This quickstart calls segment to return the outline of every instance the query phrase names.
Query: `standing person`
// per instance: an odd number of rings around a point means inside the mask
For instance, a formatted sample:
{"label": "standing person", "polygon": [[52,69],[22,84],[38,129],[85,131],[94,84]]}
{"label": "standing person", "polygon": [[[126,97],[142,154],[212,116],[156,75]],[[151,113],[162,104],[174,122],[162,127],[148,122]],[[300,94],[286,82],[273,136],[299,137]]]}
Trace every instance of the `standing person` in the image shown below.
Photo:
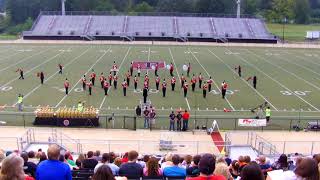
{"label": "standing person", "polygon": [[20,94],[18,96],[18,111],[23,111],[23,96],[24,95]]}
{"label": "standing person", "polygon": [[222,97],[224,100],[225,98],[226,93],[228,86],[228,85],[224,80],[221,87]]}
{"label": "standing person", "polygon": [[95,82],[96,74],[92,68],[92,72],[90,76],[91,81],[93,86],[95,85]]}
{"label": "standing person", "polygon": [[101,84],[101,88],[105,87],[104,86],[104,84],[105,78],[103,72],[100,74],[100,75],[99,79]]}
{"label": "standing person", "polygon": [[122,83],[123,91],[123,95],[126,96],[126,93],[128,85],[126,80],[124,78],[124,81]]}
{"label": "standing person", "polygon": [[184,95],[185,99],[187,96],[188,88],[189,86],[187,82],[186,83],[186,79],[183,86],[184,91]]}
{"label": "standing person", "polygon": [[185,80],[186,80],[183,74],[183,72],[180,78],[181,88],[185,87],[184,86]]}
{"label": "standing person", "polygon": [[171,131],[175,131],[175,119],[176,117],[173,111],[172,111],[170,115],[169,116],[170,123],[169,130],[169,131],[173,130]]}
{"label": "standing person", "polygon": [[189,62],[187,69],[187,77],[189,77],[191,70],[191,64]]}
{"label": "standing person", "polygon": [[152,130],[152,128],[155,124],[155,120],[156,114],[155,110],[151,108],[149,116],[150,130]]}
{"label": "standing person", "polygon": [[40,76],[41,84],[45,83],[44,82],[44,77],[45,79],[43,71],[40,72]]}
{"label": "standing person", "polygon": [[135,74],[134,79],[134,90],[137,90],[138,80],[138,79]]}
{"label": "standing person", "polygon": [[173,92],[175,90],[176,78],[174,77],[172,77],[171,82],[171,88]]}
{"label": "standing person", "polygon": [[207,83],[205,82],[203,86],[203,98],[206,98],[207,91],[208,87]]}
{"label": "standing person", "polygon": [[202,86],[203,77],[201,73],[199,73],[198,79],[199,83],[199,87],[201,90]]}
{"label": "standing person", "polygon": [[193,76],[191,80],[192,91],[194,92],[195,90],[196,82],[196,78],[194,74],[193,75]]}
{"label": "standing person", "polygon": [[176,114],[177,124],[177,131],[181,131],[181,123],[182,115],[180,110],[179,109],[177,116]]}
{"label": "standing person", "polygon": [[22,68],[19,68],[16,72],[20,71],[19,72],[20,76],[19,79],[24,79],[24,72]]}
{"label": "standing person", "polygon": [[238,69],[237,67],[239,77],[241,77],[242,71],[241,66],[239,64]]}
{"label": "standing person", "polygon": [[144,105],[146,103],[148,94],[148,88],[146,87],[144,87],[143,92],[143,99]]}
{"label": "standing person", "polygon": [[139,105],[136,107],[136,114],[139,118],[141,115],[141,109]]}
{"label": "standing person", "polygon": [[182,114],[183,122],[183,131],[187,131],[188,129],[188,123],[190,116],[189,112],[186,110],[185,111],[183,115]]}
{"label": "standing person", "polygon": [[254,89],[256,89],[257,81],[257,77],[255,75],[253,78],[253,85]]}
{"label": "standing person", "polygon": [[149,128],[149,114],[150,112],[147,107],[146,107],[144,111],[143,112],[145,120],[144,121],[144,128],[147,128],[145,129]]}
{"label": "standing person", "polygon": [[105,78],[103,86],[105,94],[105,96],[108,96],[108,92],[110,84],[108,83],[106,79]]}
{"label": "standing person", "polygon": [[137,69],[138,77],[140,77],[141,71],[141,67],[139,63],[137,66]]}
{"label": "standing person", "polygon": [[86,75],[83,75],[82,79],[81,77],[83,91],[87,90],[86,89],[86,83],[87,85],[86,80]]}
{"label": "standing person", "polygon": [[133,62],[131,62],[130,67],[130,75],[133,76]]}
{"label": "standing person", "polygon": [[113,78],[113,81],[114,89],[117,89],[117,85],[118,77],[116,74]]}
{"label": "standing person", "polygon": [[90,97],[92,94],[92,88],[93,84],[91,79],[89,83],[87,83],[87,84],[89,92]]}
{"label": "standing person", "polygon": [[271,115],[271,110],[269,106],[268,106],[265,111],[265,114],[267,123],[269,123]]}
{"label": "standing person", "polygon": [[68,95],[68,91],[70,84],[67,78],[64,83],[65,90],[65,94]]}
{"label": "standing person", "polygon": [[60,62],[58,65],[59,70],[59,74],[62,74],[63,68],[62,64]]}
{"label": "standing person", "polygon": [[155,76],[158,76],[158,71],[159,67],[158,63],[156,63],[155,68]]}
{"label": "standing person", "polygon": [[156,84],[156,90],[158,91],[159,90],[160,78],[157,74],[156,76],[155,82]]}
{"label": "standing person", "polygon": [[210,94],[212,86],[212,85],[214,81],[213,80],[211,76],[210,75],[208,82],[207,80],[208,87],[208,91]]}
{"label": "standing person", "polygon": [[126,74],[126,78],[127,86],[129,87],[130,86],[130,82],[131,76],[129,70]]}
{"label": "standing person", "polygon": [[167,82],[166,82],[164,78],[162,85],[162,89],[163,97],[167,96],[166,95]]}
{"label": "standing person", "polygon": [[113,85],[112,84],[113,77],[111,71],[108,76],[109,81],[109,85]]}
{"label": "standing person", "polygon": [[173,77],[174,75],[173,74],[174,66],[172,62],[170,65],[169,71],[170,69],[170,76]]}
{"label": "standing person", "polygon": [[117,73],[117,70],[118,68],[115,62],[115,60],[112,67],[113,75],[114,77]]}

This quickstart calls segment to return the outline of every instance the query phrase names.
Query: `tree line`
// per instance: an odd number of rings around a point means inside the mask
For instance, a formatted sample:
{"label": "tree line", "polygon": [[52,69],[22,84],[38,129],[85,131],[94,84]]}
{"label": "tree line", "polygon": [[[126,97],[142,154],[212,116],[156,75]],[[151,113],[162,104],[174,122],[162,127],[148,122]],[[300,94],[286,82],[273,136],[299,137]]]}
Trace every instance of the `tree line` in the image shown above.
{"label": "tree line", "polygon": [[[235,14],[237,6],[236,0],[66,0],[66,11],[99,11],[122,12],[128,13],[143,12],[170,12],[193,13],[203,13],[226,14]],[[302,24],[311,23],[316,23],[320,22],[320,0],[242,0],[241,5],[242,14],[254,16],[263,18],[270,22],[282,23],[285,19],[287,23],[298,23]],[[40,11],[61,11],[61,0],[0,0],[0,10],[7,11],[7,17],[0,17],[0,31],[11,31],[18,32],[23,29],[31,27],[32,21],[36,19]]]}

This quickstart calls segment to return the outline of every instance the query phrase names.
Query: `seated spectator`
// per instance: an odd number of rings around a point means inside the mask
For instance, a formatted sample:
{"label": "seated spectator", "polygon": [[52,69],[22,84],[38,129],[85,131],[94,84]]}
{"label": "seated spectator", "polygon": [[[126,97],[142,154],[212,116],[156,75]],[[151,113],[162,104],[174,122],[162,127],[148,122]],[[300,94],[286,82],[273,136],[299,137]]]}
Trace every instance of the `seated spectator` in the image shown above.
{"label": "seated spectator", "polygon": [[36,156],[37,159],[40,159],[41,156],[43,152],[42,153],[42,149],[38,149],[38,151],[35,156]]}
{"label": "seated spectator", "polygon": [[320,172],[320,154],[315,154],[313,157],[313,159],[317,162],[319,174]]}
{"label": "seated spectator", "polygon": [[186,167],[184,168],[189,168],[191,165],[192,160],[192,156],[190,155],[186,155],[184,158],[183,163],[182,161],[182,166]]}
{"label": "seated spectator", "polygon": [[227,162],[220,162],[216,164],[214,172],[215,175],[220,175],[225,177],[225,179],[229,180],[233,180],[233,177],[232,177],[228,167],[226,163]]}
{"label": "seated spectator", "polygon": [[165,157],[163,162],[161,164],[161,169],[164,170],[164,168],[168,167],[173,166],[172,159],[172,154],[170,153],[168,153]]}
{"label": "seated spectator", "polygon": [[109,153],[110,157],[110,163],[114,163],[115,157],[116,159],[116,154],[113,152],[111,152]]}
{"label": "seated spectator", "polygon": [[101,165],[94,174],[92,178],[92,180],[125,180],[128,178],[122,177],[114,177],[114,176],[109,166],[105,165]]}
{"label": "seated spectator", "polygon": [[69,166],[70,170],[71,170],[74,168],[69,164],[68,163],[66,160],[64,155],[60,155],[59,157],[59,161],[63,163],[64,163]]}
{"label": "seated spectator", "polygon": [[0,175],[0,179],[3,180],[33,180],[35,179],[31,177],[26,175],[23,170],[23,168],[24,160],[16,154],[14,153],[6,157],[2,162],[1,170]]}
{"label": "seated spectator", "polygon": [[102,158],[101,163],[98,163],[94,169],[94,172],[96,172],[99,167],[103,165],[105,165],[109,166],[109,167],[112,171],[113,175],[116,175],[114,176],[118,175],[119,171],[119,167],[112,163],[110,163],[110,158],[111,158],[109,154],[108,153],[104,153],[102,156]]}
{"label": "seated spectator", "polygon": [[153,157],[151,157],[147,163],[145,168],[143,170],[143,175],[147,177],[161,177],[163,173],[162,172],[161,167],[160,169],[159,164],[157,158]]}
{"label": "seated spectator", "polygon": [[70,180],[72,179],[70,167],[66,164],[59,161],[58,161],[60,154],[60,148],[56,145],[51,145],[48,149],[48,160],[42,161],[38,166],[36,172],[36,176],[37,180],[62,180]]}
{"label": "seated spectator", "polygon": [[121,165],[119,171],[119,175],[121,176],[125,176],[130,179],[136,179],[142,177],[143,173],[143,169],[140,164],[136,163],[138,157],[138,153],[135,151],[130,151],[128,154],[128,162]]}
{"label": "seated spectator", "polygon": [[266,162],[266,157],[262,155],[260,156],[256,159],[264,175],[266,176],[268,171],[271,171],[272,169],[270,164]]}
{"label": "seated spectator", "polygon": [[265,180],[265,178],[262,172],[260,167],[257,163],[253,162],[249,163],[245,166],[243,168],[241,172],[241,180]]}
{"label": "seated spectator", "polygon": [[114,163],[112,164],[114,164],[119,167],[120,167],[122,163],[121,158],[117,157],[114,159]]}
{"label": "seated spectator", "polygon": [[37,166],[36,164],[32,162],[28,162],[28,154],[26,153],[22,153],[21,156],[23,159],[24,160],[23,169],[25,173],[25,174],[29,175],[33,177],[35,177],[35,174]]}
{"label": "seated spectator", "polygon": [[87,155],[87,159],[84,159],[82,162],[82,167],[80,168],[89,169],[94,169],[95,167],[98,163],[99,162],[95,159],[94,159],[93,155],[94,155],[92,151],[88,151]]}
{"label": "seated spectator", "polygon": [[228,166],[230,166],[230,165],[232,162],[231,158],[229,158],[229,156],[226,152],[225,157],[224,159]]}
{"label": "seated spectator", "polygon": [[34,151],[29,151],[28,154],[28,161],[32,162],[36,164],[40,163],[39,162],[39,159],[35,158],[35,154]]}
{"label": "seated spectator", "polygon": [[73,160],[69,159],[73,156],[69,155],[71,154],[67,152],[64,157],[66,162],[72,167],[76,167],[76,164]]}
{"label": "seated spectator", "polygon": [[76,160],[76,164],[80,169],[82,166],[82,162],[85,158],[84,154],[80,153],[82,154],[79,154],[78,159]]}
{"label": "seated spectator", "polygon": [[164,168],[163,173],[164,176],[169,177],[185,177],[186,175],[186,169],[181,167],[179,167],[180,161],[180,156],[178,155],[174,155],[173,157],[172,155],[172,160],[173,166],[171,166]]}
{"label": "seated spectator", "polygon": [[276,170],[280,170],[287,171],[288,169],[288,163],[287,156],[284,154],[283,153],[273,165],[272,163],[272,169]]}
{"label": "seated spectator", "polygon": [[97,151],[94,153],[94,160],[95,158],[98,162],[102,160],[102,159],[101,155],[100,157],[101,153],[99,150],[95,150]]}
{"label": "seated spectator", "polygon": [[150,157],[149,155],[144,155],[141,161],[140,159],[138,162],[142,167],[143,168],[147,167],[146,166],[146,163],[149,161]]}
{"label": "seated spectator", "polygon": [[128,162],[128,152],[126,152],[122,158],[121,162],[124,163]]}
{"label": "seated spectator", "polygon": [[39,161],[38,165],[43,161],[47,160],[47,155],[43,152],[42,151],[39,157]]}
{"label": "seated spectator", "polygon": [[296,179],[314,180],[319,180],[319,176],[318,165],[316,161],[310,158],[304,158],[300,160],[302,161],[297,162],[297,166],[294,172],[298,178]]}
{"label": "seated spectator", "polygon": [[187,176],[191,176],[194,177],[199,175],[200,173],[198,166],[201,156],[199,155],[197,155],[193,157],[193,162],[190,167],[186,169]]}
{"label": "seated spectator", "polygon": [[225,177],[224,177],[220,175],[214,175],[213,172],[214,174],[216,160],[214,156],[211,154],[205,154],[201,157],[198,167],[199,165],[200,175],[197,177],[190,177],[186,179],[189,180],[226,180]]}
{"label": "seated spectator", "polygon": [[239,171],[240,166],[238,161],[237,160],[233,160],[235,161],[232,161],[229,167],[229,170],[233,178],[236,179],[240,176],[240,169]]}

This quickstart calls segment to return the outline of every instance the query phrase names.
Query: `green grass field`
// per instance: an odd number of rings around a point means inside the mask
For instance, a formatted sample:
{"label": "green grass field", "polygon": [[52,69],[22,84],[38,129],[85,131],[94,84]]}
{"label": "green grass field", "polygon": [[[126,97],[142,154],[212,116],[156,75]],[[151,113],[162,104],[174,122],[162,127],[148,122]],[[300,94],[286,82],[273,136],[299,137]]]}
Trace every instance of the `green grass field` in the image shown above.
{"label": "green grass field", "polygon": [[[20,93],[24,95],[24,101],[25,111],[32,111],[39,106],[64,107],[75,107],[78,101],[85,101],[87,106],[93,106],[101,109],[101,113],[105,114],[113,112],[120,114],[131,114],[142,98],[142,93],[134,93],[132,81],[128,90],[127,97],[122,96],[122,87],[115,91],[112,87],[109,92],[110,95],[106,97],[98,82],[93,91],[93,95],[89,97],[88,92],[81,91],[80,77],[94,69],[98,76],[102,71],[108,75],[114,60],[120,68],[119,73],[119,83],[121,83],[130,66],[130,62],[135,60],[150,61],[163,60],[168,64],[172,62],[176,65],[175,72],[176,78],[183,73],[182,66],[191,62],[191,73],[197,75],[201,72],[207,80],[210,75],[214,79],[213,90],[205,100],[202,96],[202,90],[197,88],[194,94],[189,87],[188,97],[184,99],[182,90],[177,87],[174,93],[168,88],[167,97],[163,98],[161,92],[150,93],[150,100],[157,110],[158,114],[167,116],[169,112],[180,108],[189,110],[203,116],[232,116],[236,117],[247,116],[254,116],[249,110],[266,101],[269,102],[274,116],[298,116],[320,117],[320,54],[319,50],[304,49],[259,48],[233,47],[209,47],[181,46],[95,45],[0,45],[0,106],[7,106],[1,111],[16,111],[17,95]],[[223,80],[227,81],[230,90],[226,100],[222,99],[220,93],[220,85]],[[253,89],[250,81],[246,82],[247,78],[255,75],[259,78],[257,91]],[[70,80],[71,88],[70,94],[65,97],[63,84],[66,77]],[[239,78],[233,68],[239,65],[243,66],[243,78]],[[40,85],[40,81],[36,74],[43,70],[46,76],[44,85]],[[18,80],[17,68],[23,68],[25,72],[25,80]],[[169,70],[159,70],[160,78],[164,78],[169,82]],[[155,89],[154,72],[148,71],[151,78],[151,89]],[[59,76],[57,66],[61,62],[64,66],[64,74]],[[232,109],[230,113],[223,112],[223,108]],[[138,87],[142,87],[143,80],[141,76]],[[178,81],[177,86],[181,86]]]}

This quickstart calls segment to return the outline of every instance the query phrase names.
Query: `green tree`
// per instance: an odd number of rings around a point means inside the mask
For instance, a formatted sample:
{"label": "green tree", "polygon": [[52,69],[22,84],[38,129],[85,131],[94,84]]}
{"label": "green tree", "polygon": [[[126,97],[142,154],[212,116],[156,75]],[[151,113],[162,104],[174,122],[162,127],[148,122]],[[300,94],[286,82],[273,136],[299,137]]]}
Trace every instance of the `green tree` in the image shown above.
{"label": "green tree", "polygon": [[137,12],[151,12],[153,11],[153,7],[151,6],[146,2],[141,2],[143,3],[138,4],[134,7],[134,11]]}
{"label": "green tree", "polygon": [[295,0],[294,10],[295,18],[295,22],[297,23],[304,24],[308,22],[310,18],[310,10],[311,12],[309,1],[307,0]]}
{"label": "green tree", "polygon": [[273,0],[272,5],[272,9],[268,11],[268,15],[267,17],[269,21],[282,22],[285,18],[289,20],[292,20],[294,17],[294,10],[293,12],[294,6],[294,0]]}
{"label": "green tree", "polygon": [[243,9],[242,13],[252,15],[256,14],[258,10],[257,7],[258,9],[257,5],[258,7],[258,1],[256,0],[244,0],[246,1],[242,1],[242,9]]}

